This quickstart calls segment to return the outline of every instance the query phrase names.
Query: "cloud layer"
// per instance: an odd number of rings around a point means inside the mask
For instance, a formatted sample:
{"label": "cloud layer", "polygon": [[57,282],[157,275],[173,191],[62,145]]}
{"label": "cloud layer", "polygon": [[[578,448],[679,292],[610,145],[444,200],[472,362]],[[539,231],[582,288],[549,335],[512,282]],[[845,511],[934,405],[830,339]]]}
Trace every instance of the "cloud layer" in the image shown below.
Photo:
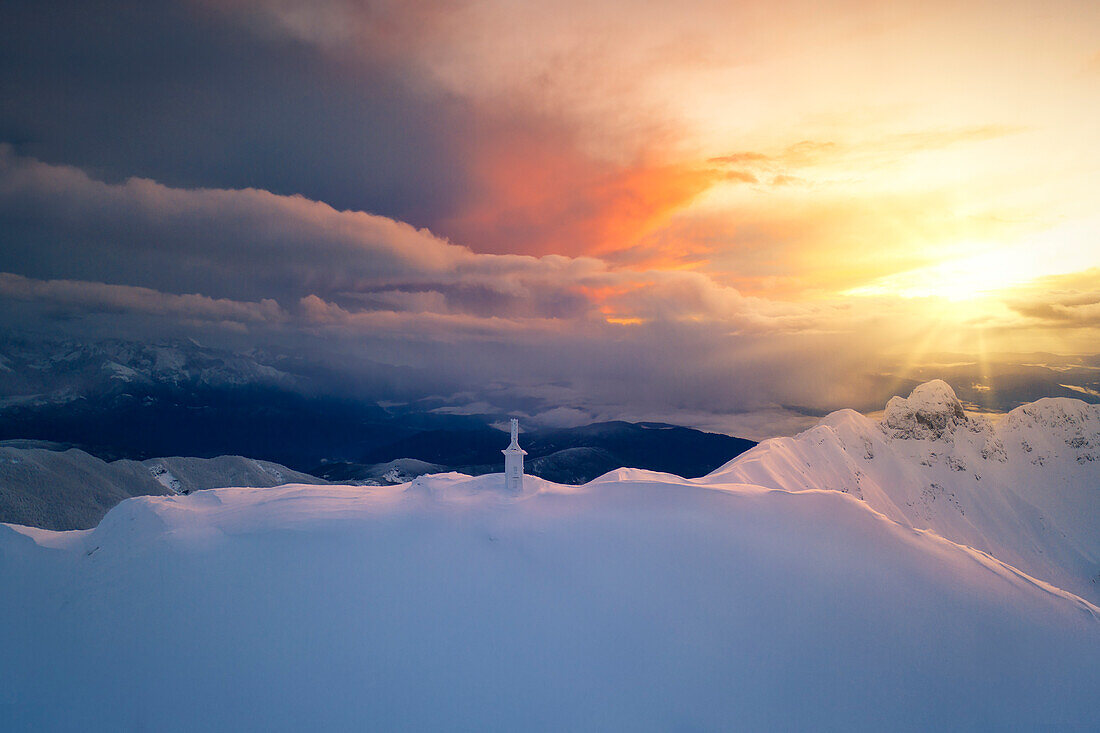
{"label": "cloud layer", "polygon": [[293,349],[369,384],[372,365],[403,371],[401,394],[377,394],[379,399],[429,399],[424,408],[462,411],[515,405],[558,425],[594,417],[680,415],[696,424],[725,425],[730,412],[761,410],[773,424],[796,424],[826,406],[879,404],[914,368],[942,352],[1095,351],[1098,278],[1094,95],[1096,4],[1059,0],[1043,14],[1030,3],[869,2],[558,3],[247,0],[83,3],[13,0],[0,31],[0,199],[0,326],[83,338],[191,335],[238,345]]}
{"label": "cloud layer", "polygon": [[[319,202],[252,189],[176,189],[143,178],[107,183],[71,166],[49,165],[0,147],[0,223],[9,238],[0,252],[0,296],[6,328],[84,336],[192,336],[276,348],[293,348],[353,379],[381,366],[413,369],[401,392],[373,395],[378,398],[418,399],[438,393],[453,395],[431,409],[474,410],[477,404],[530,405],[529,413],[548,424],[627,416],[642,419],[679,417],[700,425],[761,431],[760,419],[734,418],[730,414],[766,410],[771,424],[787,428],[805,423],[814,411],[840,404],[876,406],[898,380],[874,375],[900,351],[951,349],[973,337],[973,327],[943,333],[932,346],[922,336],[931,324],[915,317],[911,302],[867,299],[864,307],[829,301],[788,303],[747,296],[695,271],[618,268],[596,257],[480,254],[390,218],[337,209]],[[1001,323],[980,323],[982,333],[1011,335],[1020,322],[1007,307]],[[1063,305],[1089,304],[1089,298],[1066,292]],[[801,416],[782,405],[800,405],[811,411]],[[1049,313],[1026,313],[1031,318],[1051,318]]]}
{"label": "cloud layer", "polygon": [[740,329],[780,329],[796,322],[803,310],[746,298],[700,274],[691,272],[614,270],[599,258],[479,254],[392,219],[360,212],[342,211],[300,196],[280,196],[262,190],[174,189],[143,178],[108,184],[72,167],[51,165],[16,155],[9,147],[0,147],[0,211],[11,240],[0,254],[0,270],[42,280],[99,282],[163,292],[251,302],[276,301],[281,308],[324,323],[343,323],[380,311],[426,320],[430,314],[457,328],[464,323],[523,323],[560,321],[606,323],[608,317],[666,321],[697,319],[722,321]]}

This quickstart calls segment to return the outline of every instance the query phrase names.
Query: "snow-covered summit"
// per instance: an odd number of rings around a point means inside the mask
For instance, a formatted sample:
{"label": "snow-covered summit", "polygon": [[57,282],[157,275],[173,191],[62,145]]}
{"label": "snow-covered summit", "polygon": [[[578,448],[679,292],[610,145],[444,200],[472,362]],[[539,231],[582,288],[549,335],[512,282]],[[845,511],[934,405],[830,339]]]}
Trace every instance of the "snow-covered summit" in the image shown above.
{"label": "snow-covered summit", "polygon": [[767,441],[701,480],[620,468],[582,486],[564,486],[530,476],[519,495],[505,490],[502,475],[435,474],[394,486],[290,485],[267,489],[230,488],[125,500],[93,530],[58,532],[0,524],[0,730],[441,730],[725,730],[1100,729],[1100,612],[1094,580],[1100,570],[1100,508],[1097,409],[1071,400],[1039,401],[993,423],[955,410],[951,391],[934,384],[888,409],[895,429],[850,410],[838,411],[798,436]]}
{"label": "snow-covered summit", "polygon": [[950,385],[942,380],[934,380],[917,386],[907,398],[896,396],[891,398],[887,404],[882,420],[883,427],[893,438],[908,439],[942,439],[952,433],[957,425],[968,422],[968,417]]}
{"label": "snow-covered summit", "polygon": [[1001,431],[1007,436],[1017,437],[1021,440],[1026,440],[1028,436],[1035,437],[1041,436],[1053,442],[1059,442],[1079,452],[1075,455],[1079,461],[1100,461],[1100,415],[1100,406],[1069,398],[1044,398],[1012,410],[1005,418]]}
{"label": "snow-covered summit", "polygon": [[1030,573],[1100,602],[1100,431],[1100,407],[1069,398],[1045,399],[1016,408],[995,424],[984,416],[966,413],[950,386],[938,380],[916,387],[908,398],[891,398],[880,423],[849,409],[832,413],[813,428],[794,437],[768,440],[723,466],[701,481],[741,481],[792,491],[827,489],[848,493],[896,521],[918,529],[930,529],[947,538],[990,553]]}

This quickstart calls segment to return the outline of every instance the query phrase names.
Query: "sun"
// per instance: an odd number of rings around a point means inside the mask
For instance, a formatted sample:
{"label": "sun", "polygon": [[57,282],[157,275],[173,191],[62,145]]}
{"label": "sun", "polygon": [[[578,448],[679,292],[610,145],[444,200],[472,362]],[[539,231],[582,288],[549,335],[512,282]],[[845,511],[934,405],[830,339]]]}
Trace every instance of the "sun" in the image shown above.
{"label": "sun", "polygon": [[904,298],[938,298],[953,302],[978,300],[998,295],[1031,282],[1039,278],[1075,272],[1088,267],[1094,255],[1082,251],[1065,241],[1036,240],[1011,246],[1000,246],[987,243],[961,242],[951,250],[970,253],[930,265],[884,276],[864,285],[844,291],[842,295],[859,296],[894,296]]}

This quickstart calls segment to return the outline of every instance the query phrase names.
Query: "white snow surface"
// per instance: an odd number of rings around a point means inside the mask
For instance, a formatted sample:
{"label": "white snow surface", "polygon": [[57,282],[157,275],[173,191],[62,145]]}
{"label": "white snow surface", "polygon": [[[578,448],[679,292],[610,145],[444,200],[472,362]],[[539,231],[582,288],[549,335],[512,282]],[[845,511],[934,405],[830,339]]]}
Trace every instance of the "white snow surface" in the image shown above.
{"label": "white snow surface", "polygon": [[948,539],[987,552],[1036,577],[1100,604],[1100,406],[1068,398],[1047,398],[1016,408],[996,423],[980,415],[966,414],[949,385],[938,380],[917,387],[908,398],[892,397],[880,422],[848,409],[829,414],[817,426],[794,437],[767,440],[701,479],[700,483],[749,483],[793,492],[826,489],[848,493],[904,526],[931,530]]}
{"label": "white snow surface", "polygon": [[0,526],[0,729],[108,731],[373,730],[997,730],[1100,728],[1100,608],[977,551],[892,521],[855,498],[836,491],[781,490],[621,468],[579,488],[527,477],[523,496],[505,494],[502,475],[441,474],[386,487],[293,485],[267,489],[214,489],[186,495],[133,498],[113,508],[94,531],[60,532]]}

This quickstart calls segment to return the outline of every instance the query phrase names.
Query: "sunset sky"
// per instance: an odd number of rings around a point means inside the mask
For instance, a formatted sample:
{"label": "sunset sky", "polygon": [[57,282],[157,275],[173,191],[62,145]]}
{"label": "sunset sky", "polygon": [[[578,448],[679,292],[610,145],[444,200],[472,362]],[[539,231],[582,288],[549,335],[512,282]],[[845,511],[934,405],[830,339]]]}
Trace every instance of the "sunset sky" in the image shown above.
{"label": "sunset sky", "polygon": [[547,425],[617,417],[671,420],[760,436],[790,431],[815,411],[847,405],[871,408],[913,369],[928,369],[944,356],[977,364],[1032,352],[1092,356],[1100,343],[1100,4],[1090,0],[951,2],[357,2],[350,0],[201,0],[174,2],[16,2],[5,3],[0,51],[0,327],[61,337],[191,338],[234,346],[297,349],[354,374],[408,367],[417,375],[398,399],[438,393],[453,410],[510,409],[510,395],[538,395]]}

